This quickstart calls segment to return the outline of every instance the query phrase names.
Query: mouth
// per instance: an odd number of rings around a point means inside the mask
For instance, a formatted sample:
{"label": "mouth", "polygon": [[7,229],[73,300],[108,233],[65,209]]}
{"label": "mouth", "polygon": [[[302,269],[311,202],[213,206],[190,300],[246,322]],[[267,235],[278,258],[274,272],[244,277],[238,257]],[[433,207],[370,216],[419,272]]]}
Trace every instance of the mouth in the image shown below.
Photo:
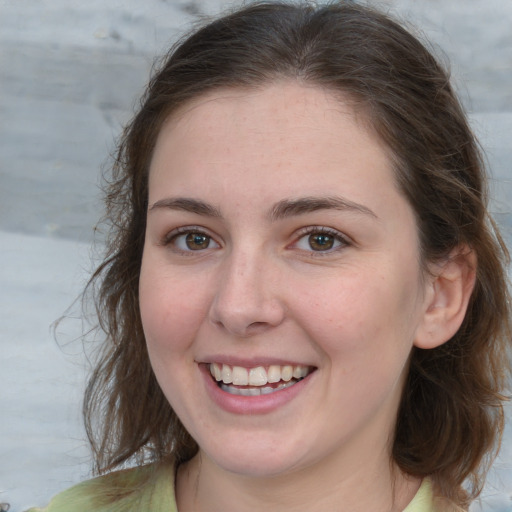
{"label": "mouth", "polygon": [[233,395],[237,395],[250,397],[271,394],[293,386],[311,374],[315,369],[314,367],[301,365],[280,365],[260,366],[251,368],[215,363],[209,363],[209,373],[216,382],[218,387],[224,391]]}

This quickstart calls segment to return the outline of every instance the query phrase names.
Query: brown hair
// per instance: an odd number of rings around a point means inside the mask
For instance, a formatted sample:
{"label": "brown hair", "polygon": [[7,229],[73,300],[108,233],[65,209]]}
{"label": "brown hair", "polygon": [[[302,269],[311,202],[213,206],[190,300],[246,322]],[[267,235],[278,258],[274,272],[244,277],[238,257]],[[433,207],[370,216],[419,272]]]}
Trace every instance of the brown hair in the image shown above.
{"label": "brown hair", "polygon": [[[465,245],[475,252],[478,262],[476,284],[464,322],[452,340],[433,350],[414,349],[397,421],[391,456],[404,472],[418,477],[431,476],[439,494],[464,507],[481,491],[488,463],[496,452],[503,427],[503,391],[509,370],[510,321],[505,267],[509,255],[487,211],[486,179],[481,154],[445,71],[418,40],[385,14],[346,1],[318,7],[305,4],[256,3],[209,23],[176,45],[148,84],[140,109],[122,136],[107,190],[107,220],[111,226],[106,258],[92,278],[100,326],[106,334],[103,354],[87,388],[84,407],[87,429],[99,472],[110,470],[132,459],[140,462],[171,457],[179,463],[193,457],[198,446],[182,426],[156,382],[147,353],[139,312],[138,283],[144,240],[147,203],[148,170],[157,135],[165,119],[186,102],[213,89],[224,87],[256,87],[282,78],[303,81],[349,97],[393,153],[398,185],[416,213],[424,264],[448,256],[453,249]],[[469,491],[462,491],[462,482],[469,479]]]}

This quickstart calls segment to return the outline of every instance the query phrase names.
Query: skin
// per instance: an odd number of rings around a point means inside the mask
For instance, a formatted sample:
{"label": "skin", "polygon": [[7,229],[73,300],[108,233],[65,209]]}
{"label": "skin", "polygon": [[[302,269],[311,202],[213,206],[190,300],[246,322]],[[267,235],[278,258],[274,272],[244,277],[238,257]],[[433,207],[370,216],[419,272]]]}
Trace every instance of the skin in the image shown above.
{"label": "skin", "polygon": [[[176,490],[179,510],[217,511],[252,510],[264,506],[272,510],[319,510],[380,511],[404,510],[421,483],[402,474],[390,460],[390,444],[411,350],[415,344],[427,349],[448,339],[447,321],[453,331],[463,308],[461,287],[448,286],[462,280],[459,265],[446,266],[448,279],[426,275],[421,267],[414,211],[396,187],[389,151],[359,120],[349,105],[321,89],[288,82],[251,90],[221,90],[196,99],[171,117],[160,132],[150,169],[147,228],[140,280],[140,307],[151,363],[164,394],[201,449],[196,457],[179,469]],[[308,365],[315,369],[297,394],[269,412],[249,414],[226,411],[207,393],[201,364],[227,360],[249,367],[276,361]],[[312,209],[307,200],[290,209],[291,202],[310,197],[343,199],[344,207]],[[333,247],[315,252],[311,246],[320,227],[329,229]],[[205,246],[187,245],[187,234],[200,232]]]}

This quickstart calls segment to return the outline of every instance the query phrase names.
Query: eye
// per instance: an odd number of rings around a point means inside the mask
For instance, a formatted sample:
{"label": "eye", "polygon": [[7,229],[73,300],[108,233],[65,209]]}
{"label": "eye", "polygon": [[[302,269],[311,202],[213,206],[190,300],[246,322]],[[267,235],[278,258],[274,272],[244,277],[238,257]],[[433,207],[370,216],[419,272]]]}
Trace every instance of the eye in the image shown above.
{"label": "eye", "polygon": [[325,252],[332,252],[349,245],[347,239],[340,233],[335,230],[322,227],[314,227],[310,228],[306,228],[307,230],[297,241],[294,245],[297,248],[304,251]]}
{"label": "eye", "polygon": [[219,248],[220,246],[211,236],[204,232],[199,230],[183,229],[179,229],[178,232],[171,233],[167,240],[166,245],[172,245],[177,250],[181,252],[202,251],[214,248]]}

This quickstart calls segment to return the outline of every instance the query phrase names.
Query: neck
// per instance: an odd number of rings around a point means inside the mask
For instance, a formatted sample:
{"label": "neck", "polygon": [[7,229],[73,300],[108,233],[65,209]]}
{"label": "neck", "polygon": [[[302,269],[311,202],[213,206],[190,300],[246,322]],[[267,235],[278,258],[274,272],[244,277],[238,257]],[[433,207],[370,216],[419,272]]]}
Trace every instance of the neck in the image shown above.
{"label": "neck", "polygon": [[179,510],[202,512],[246,512],[262,509],[299,512],[307,512],[331,510],[344,510],[352,512],[360,512],[371,510],[377,512],[401,512],[413,498],[420,484],[418,479],[407,477],[390,463],[387,454],[375,458],[371,465],[367,460],[351,465],[344,470],[337,460],[322,459],[321,463],[277,476],[256,477],[232,473],[219,467],[203,453],[199,452],[193,459],[178,469],[176,493]]}

